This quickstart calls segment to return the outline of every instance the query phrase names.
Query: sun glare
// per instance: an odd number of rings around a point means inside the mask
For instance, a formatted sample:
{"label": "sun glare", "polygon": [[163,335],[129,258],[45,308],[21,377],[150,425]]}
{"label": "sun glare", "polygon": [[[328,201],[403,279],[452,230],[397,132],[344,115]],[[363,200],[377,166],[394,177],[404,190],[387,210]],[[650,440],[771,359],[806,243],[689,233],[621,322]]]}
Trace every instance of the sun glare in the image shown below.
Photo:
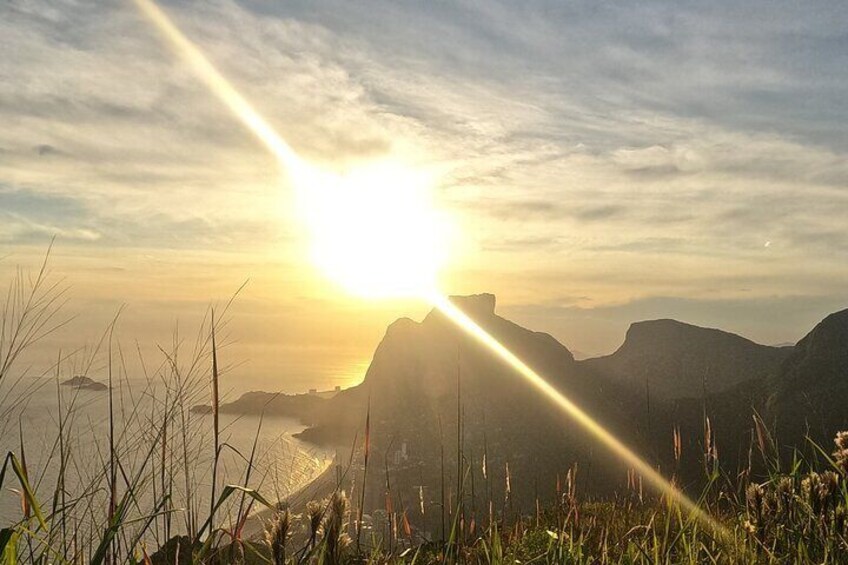
{"label": "sun glare", "polygon": [[427,296],[436,288],[438,272],[447,258],[447,223],[443,215],[438,213],[432,202],[433,179],[427,171],[392,162],[377,162],[340,174],[305,167],[293,180],[300,213],[310,234],[312,261],[323,273],[350,293],[363,298],[398,298]]}
{"label": "sun glare", "polygon": [[135,0],[142,9],[193,67],[200,77],[285,166],[294,189],[299,212],[311,236],[313,261],[328,277],[353,294],[369,298],[391,298],[414,297],[427,299],[447,317],[487,347],[492,353],[512,367],[531,385],[547,397],[586,431],[624,462],[639,472],[661,493],[691,512],[692,516],[721,536],[728,535],[723,528],[635,453],[437,291],[437,276],[446,259],[448,229],[432,203],[433,178],[424,171],[392,161],[374,163],[341,173],[320,169],[303,161],[174,25],[152,0]]}
{"label": "sun glare", "polygon": [[341,174],[317,167],[301,159],[251,105],[218,71],[198,48],[184,36],[163,11],[151,0],[136,0],[137,4],[192,67],[203,81],[280,161],[292,182],[300,214],[311,237],[311,254],[313,262],[329,278],[347,291],[362,298],[419,298],[427,296],[436,288],[437,276],[446,259],[448,224],[443,216],[437,213],[432,203],[433,177],[426,170],[392,161],[382,161],[358,167]]}

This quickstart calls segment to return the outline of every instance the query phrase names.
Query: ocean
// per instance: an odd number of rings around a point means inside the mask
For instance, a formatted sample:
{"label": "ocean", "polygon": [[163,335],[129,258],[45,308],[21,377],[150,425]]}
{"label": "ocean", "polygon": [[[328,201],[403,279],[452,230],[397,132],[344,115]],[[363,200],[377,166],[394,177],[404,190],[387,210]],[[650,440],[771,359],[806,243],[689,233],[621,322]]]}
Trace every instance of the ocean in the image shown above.
{"label": "ocean", "polygon": [[[122,379],[112,387],[117,499],[131,492],[128,520],[159,513],[146,536],[160,542],[165,534],[184,533],[189,526],[196,530],[209,515],[213,453],[213,416],[189,411],[192,404],[208,403],[208,383],[201,383],[177,392],[173,386],[136,379]],[[67,527],[79,528],[80,535],[95,535],[109,513],[110,442],[109,393],[57,385],[53,379],[19,383],[15,390],[0,397],[0,449],[4,457],[11,451],[26,464],[26,470],[43,514],[50,520],[54,508],[63,508]],[[220,451],[217,493],[227,484],[249,485],[271,502],[278,501],[307,484],[330,464],[331,453],[291,437],[304,427],[294,420],[273,416],[238,416],[221,414]],[[9,468],[0,492],[0,527],[9,526],[23,517],[20,483]],[[240,496],[232,496],[217,512],[217,523],[222,525],[239,513]],[[57,488],[61,465],[60,453],[65,453],[64,488]],[[182,393],[184,409],[166,408]],[[156,507],[165,492],[172,493],[169,506]],[[166,411],[171,410],[166,430],[164,424]],[[59,443],[60,424],[64,432]]]}

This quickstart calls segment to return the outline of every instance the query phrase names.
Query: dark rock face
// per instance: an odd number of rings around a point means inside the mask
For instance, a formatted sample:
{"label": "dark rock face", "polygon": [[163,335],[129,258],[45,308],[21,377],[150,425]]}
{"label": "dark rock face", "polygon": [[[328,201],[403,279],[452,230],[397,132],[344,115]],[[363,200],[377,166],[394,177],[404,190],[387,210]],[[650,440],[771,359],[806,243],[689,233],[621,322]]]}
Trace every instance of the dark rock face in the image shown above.
{"label": "dark rock face", "polygon": [[[309,423],[313,414],[317,412],[322,404],[326,401],[322,394],[306,394],[290,395],[278,393],[260,392],[246,392],[235,401],[222,404],[219,408],[219,413],[261,415],[262,414],[275,414],[293,418],[305,423]],[[191,408],[192,412],[202,414],[212,414],[212,407],[208,405],[196,405]]]}
{"label": "dark rock face", "polygon": [[495,295],[488,293],[479,294],[466,296],[452,296],[448,299],[469,316],[475,319],[479,317],[484,318],[495,316],[496,299]]}
{"label": "dark rock face", "polygon": [[61,383],[63,386],[67,386],[82,390],[101,391],[108,390],[108,387],[104,384],[93,380],[85,376],[78,375]]}
{"label": "dark rock face", "polygon": [[[405,444],[411,461],[416,461],[408,476],[398,471],[394,481],[411,485],[424,483],[434,487],[444,446],[446,466],[455,469],[457,457],[457,424],[461,413],[463,445],[473,452],[475,480],[483,484],[480,468],[484,446],[488,453],[488,463],[496,477],[504,473],[507,462],[514,477],[537,477],[541,485],[555,485],[556,473],[563,472],[576,460],[594,461],[593,479],[602,480],[606,466],[598,465],[603,455],[596,452],[584,432],[520,375],[435,309],[419,323],[405,318],[391,324],[375,352],[363,383],[328,400],[314,427],[299,436],[303,439],[351,445],[357,431],[361,442],[366,412],[370,404],[372,454]],[[589,374],[576,363],[570,351],[548,334],[527,330],[495,314],[495,298],[490,294],[451,298],[455,305],[572,400],[592,414],[603,413],[605,423],[627,437],[629,425],[620,406],[625,401],[599,377]],[[534,480],[515,480],[512,494],[515,500],[529,500]],[[473,455],[467,452],[463,457],[469,461]],[[385,480],[375,473],[374,481]],[[375,482],[373,492],[381,492]]]}
{"label": "dark rock face", "polygon": [[798,343],[780,370],[769,382],[770,397],[768,403],[768,412],[776,422],[780,440],[796,442],[798,438],[808,434],[811,438],[829,448],[834,431],[848,428],[848,309],[828,316]]}
{"label": "dark rock face", "polygon": [[[548,334],[527,330],[495,314],[495,296],[485,294],[451,298],[454,304],[568,398],[667,475],[672,472],[695,493],[704,479],[703,454],[707,426],[725,471],[734,473],[747,465],[754,411],[786,431],[777,442],[801,446],[806,432],[815,426],[826,448],[835,431],[848,428],[848,310],[829,316],[795,347],[766,347],[734,334],[669,320],[641,321],[630,326],[624,343],[613,355],[577,362],[569,350]],[[435,492],[444,466],[450,484],[457,478],[460,458],[477,485],[494,484],[495,498],[502,497],[507,463],[513,476],[511,502],[532,504],[536,484],[542,497],[550,495],[557,478],[576,463],[582,471],[581,488],[598,493],[621,487],[626,470],[597,441],[523,378],[462,329],[434,309],[420,323],[403,317],[390,325],[375,352],[363,383],[329,398],[287,397],[247,396],[230,407],[235,411],[256,410],[257,406],[302,419],[309,426],[299,437],[308,441],[347,447],[363,445],[364,425],[369,409],[371,457],[376,469],[391,468],[392,482],[409,500],[417,498],[419,485]],[[376,497],[367,504],[377,508],[383,506],[384,478],[379,472],[369,474],[368,492]],[[682,436],[682,461],[673,460],[672,429]],[[483,450],[487,455],[488,479],[481,475]],[[362,461],[361,451],[350,461]]]}
{"label": "dark rock face", "polygon": [[[508,402],[516,409],[522,401],[537,403],[539,398],[512,370],[497,359],[472,337],[434,309],[420,324],[407,319],[392,324],[377,349],[363,384],[369,389],[375,407],[390,407],[398,402],[419,405],[449,402],[456,395],[458,382],[465,391],[464,402],[471,406]],[[533,367],[561,386],[577,385],[574,360],[570,352],[550,335],[527,330],[494,314],[495,299],[493,295],[485,294],[468,297],[451,297],[453,302],[482,327],[521,358],[529,360]]]}
{"label": "dark rock face", "polygon": [[[678,468],[679,476],[693,485],[704,476],[700,463],[706,415],[710,420],[712,438],[723,452],[722,463],[735,470],[749,446],[754,410],[762,414],[772,381],[793,352],[793,348],[763,346],[735,334],[669,320],[633,323],[621,348],[610,356],[577,363],[569,350],[549,335],[528,330],[496,315],[493,295],[450,298],[460,309],[620,439],[666,470],[672,468],[670,430],[679,428],[686,439],[684,468]],[[444,438],[455,435],[459,397],[463,416],[463,442],[479,450],[487,444],[490,464],[502,467],[507,461],[515,476],[533,474],[542,484],[575,462],[592,470],[589,485],[600,490],[620,479],[621,466],[585,432],[529,384],[436,310],[419,323],[405,318],[391,325],[376,351],[363,384],[328,401],[325,414],[305,436],[325,442],[361,430],[370,398],[373,446],[387,447],[403,440],[418,460],[420,474],[437,476],[438,446],[447,444],[449,455],[457,446]],[[833,329],[825,336],[803,341],[798,348],[817,359],[827,359],[836,374],[847,360],[842,334]],[[646,378],[650,383],[650,402],[645,397]],[[826,323],[848,333],[845,325]],[[529,493],[513,492],[516,501]],[[823,351],[815,354],[813,344],[820,344]],[[355,414],[346,419],[339,414]]]}
{"label": "dark rock face", "polygon": [[666,319],[640,322],[631,325],[622,346],[613,355],[584,361],[588,367],[616,381],[636,390],[644,391],[649,387],[651,396],[665,400],[696,398],[729,390],[746,382],[765,378],[774,373],[791,352],[791,348],[772,347],[757,344],[743,337],[716,329],[704,328]]}

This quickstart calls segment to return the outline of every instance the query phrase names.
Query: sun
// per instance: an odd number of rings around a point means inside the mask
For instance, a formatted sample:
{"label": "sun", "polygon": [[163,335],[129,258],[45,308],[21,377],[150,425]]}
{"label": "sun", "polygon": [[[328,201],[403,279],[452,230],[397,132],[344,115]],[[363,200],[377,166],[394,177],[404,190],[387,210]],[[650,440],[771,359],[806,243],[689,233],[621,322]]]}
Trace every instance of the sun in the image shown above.
{"label": "sun", "polygon": [[279,161],[293,183],[300,214],[310,235],[312,260],[328,277],[352,294],[367,298],[427,298],[436,290],[436,279],[447,258],[447,236],[452,230],[446,216],[438,213],[432,203],[433,175],[421,168],[386,159],[361,166],[342,174],[320,168],[302,159],[175,25],[153,0],[136,0],[138,5],[206,84]]}
{"label": "sun", "polygon": [[437,286],[437,277],[447,258],[447,223],[445,217],[437,211],[432,202],[433,178],[427,171],[389,161],[380,161],[361,166],[342,174],[311,167],[301,168],[292,178],[299,207],[311,239],[310,254],[313,262],[324,274],[351,294],[367,299],[398,298],[418,298],[430,296]]}

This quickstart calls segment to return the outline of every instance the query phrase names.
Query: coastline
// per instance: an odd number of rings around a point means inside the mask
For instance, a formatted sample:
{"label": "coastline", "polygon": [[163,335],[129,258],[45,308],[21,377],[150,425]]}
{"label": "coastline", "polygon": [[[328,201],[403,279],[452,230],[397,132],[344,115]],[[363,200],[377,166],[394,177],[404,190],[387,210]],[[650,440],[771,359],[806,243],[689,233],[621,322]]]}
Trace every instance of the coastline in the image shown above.
{"label": "coastline", "polygon": [[[288,507],[294,515],[304,512],[307,503],[313,500],[322,500],[334,492],[338,486],[336,474],[337,462],[344,459],[338,450],[333,456],[328,459],[326,466],[318,475],[308,483],[302,486],[285,498],[275,502],[278,507]],[[266,526],[272,515],[273,510],[263,507],[248,518],[243,532],[246,539],[256,539],[264,534]]]}

